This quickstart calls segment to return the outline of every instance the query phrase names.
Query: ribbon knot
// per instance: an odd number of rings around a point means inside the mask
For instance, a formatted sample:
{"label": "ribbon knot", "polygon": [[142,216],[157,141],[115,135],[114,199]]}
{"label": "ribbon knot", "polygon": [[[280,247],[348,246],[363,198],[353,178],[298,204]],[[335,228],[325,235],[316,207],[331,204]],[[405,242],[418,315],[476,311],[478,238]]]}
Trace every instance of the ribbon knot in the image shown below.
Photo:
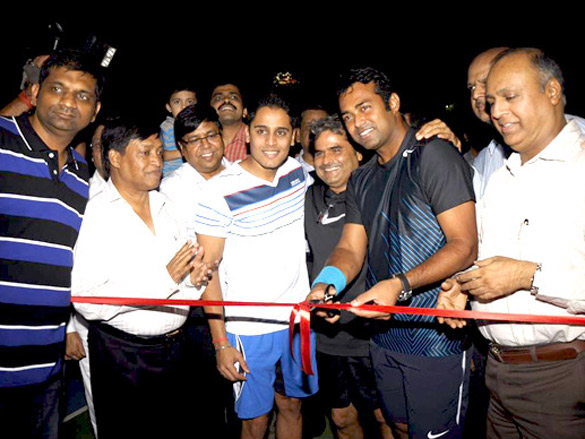
{"label": "ribbon knot", "polygon": [[290,316],[289,327],[289,341],[291,353],[294,360],[294,347],[293,343],[294,333],[294,328],[297,316],[300,316],[300,340],[301,362],[303,372],[308,375],[313,375],[313,371],[311,363],[310,327],[311,313],[311,305],[306,301],[294,305]]}

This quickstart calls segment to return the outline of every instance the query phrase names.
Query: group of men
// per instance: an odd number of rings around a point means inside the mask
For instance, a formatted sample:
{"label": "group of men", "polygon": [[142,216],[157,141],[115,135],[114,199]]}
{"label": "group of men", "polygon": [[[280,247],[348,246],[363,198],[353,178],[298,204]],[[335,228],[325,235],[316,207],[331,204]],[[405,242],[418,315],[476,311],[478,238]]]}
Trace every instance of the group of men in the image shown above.
{"label": "group of men", "polygon": [[[161,182],[164,153],[157,126],[125,117],[107,121],[97,137],[106,177],[88,202],[87,163],[70,146],[76,134],[94,120],[100,109],[101,71],[80,53],[65,50],[51,55],[42,67],[40,83],[33,90],[34,113],[0,120],[0,189],[2,276],[0,282],[0,419],[8,437],[57,437],[61,369],[70,296],[148,299],[198,299],[258,302],[343,301],[354,305],[350,312],[316,311],[311,341],[314,376],[302,373],[298,330],[289,347],[289,307],[204,307],[219,373],[234,384],[235,405],[243,438],[264,438],[276,402],[276,438],[302,437],[302,399],[321,390],[338,437],[461,438],[468,398],[470,359],[463,320],[361,310],[364,303],[464,310],[470,297],[473,309],[563,316],[585,311],[584,141],[576,118],[564,114],[563,80],[559,67],[538,49],[494,49],[481,54],[470,65],[468,77],[473,112],[484,122],[493,124],[513,154],[498,166],[485,165],[503,145],[482,150],[481,169],[472,170],[454,146],[461,143],[441,121],[433,121],[415,132],[402,115],[400,98],[386,74],[371,68],[354,69],[341,76],[338,88],[339,116],[330,116],[321,108],[304,108],[299,126],[287,102],[273,93],[249,107],[249,124],[243,124],[244,106],[238,87],[226,83],[213,90],[210,106],[187,105],[173,120],[174,136],[184,163]],[[179,305],[81,302],[74,307],[89,323],[87,343],[98,437],[187,437],[195,428],[212,431],[214,426],[192,426],[189,402],[177,397],[190,379],[185,329],[194,311]],[[585,330],[581,325],[479,324],[490,344],[486,381],[490,394],[487,437],[582,437],[585,431]],[[296,138],[304,148],[299,161],[289,155]],[[375,423],[374,434],[367,429],[367,418]],[[374,155],[360,167],[364,152]],[[225,140],[230,141],[231,159],[225,152]]]}

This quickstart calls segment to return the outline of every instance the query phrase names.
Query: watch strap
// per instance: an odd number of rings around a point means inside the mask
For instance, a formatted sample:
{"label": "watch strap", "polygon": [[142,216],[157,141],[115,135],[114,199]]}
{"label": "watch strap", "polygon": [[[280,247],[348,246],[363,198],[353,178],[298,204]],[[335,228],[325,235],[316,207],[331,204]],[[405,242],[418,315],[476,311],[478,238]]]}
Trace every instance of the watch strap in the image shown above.
{"label": "watch strap", "polygon": [[531,282],[530,293],[533,295],[537,295],[539,291],[539,276],[542,270],[542,263],[536,263],[536,266],[534,274],[532,275]]}
{"label": "watch strap", "polygon": [[401,282],[402,286],[402,290],[399,295],[397,299],[397,302],[402,302],[408,300],[412,297],[412,289],[404,273],[397,273],[392,276],[394,278],[398,278]]}

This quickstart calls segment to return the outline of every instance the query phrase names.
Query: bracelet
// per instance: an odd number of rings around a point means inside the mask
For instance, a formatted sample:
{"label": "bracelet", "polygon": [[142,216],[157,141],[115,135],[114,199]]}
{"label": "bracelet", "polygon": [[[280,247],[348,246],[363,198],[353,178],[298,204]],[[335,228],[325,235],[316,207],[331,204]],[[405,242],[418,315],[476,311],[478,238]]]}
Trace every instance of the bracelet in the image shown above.
{"label": "bracelet", "polygon": [[226,336],[225,336],[211,341],[215,345],[224,341],[227,341],[228,340]]}
{"label": "bracelet", "polygon": [[215,348],[216,353],[218,351],[224,350],[224,349],[232,347],[230,344],[228,344]]}

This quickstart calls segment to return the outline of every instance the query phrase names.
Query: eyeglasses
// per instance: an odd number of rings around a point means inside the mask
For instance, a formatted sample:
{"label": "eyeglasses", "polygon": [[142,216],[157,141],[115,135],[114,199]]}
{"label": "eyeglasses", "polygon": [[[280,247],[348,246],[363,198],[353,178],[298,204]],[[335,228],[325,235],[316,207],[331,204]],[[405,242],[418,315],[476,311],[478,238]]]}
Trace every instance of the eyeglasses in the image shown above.
{"label": "eyeglasses", "polygon": [[186,140],[182,140],[181,142],[186,146],[191,147],[197,146],[198,147],[202,145],[204,140],[206,140],[209,142],[213,141],[213,143],[217,141],[220,134],[219,132],[213,132],[215,133],[211,133],[206,136],[202,137],[191,138]]}

